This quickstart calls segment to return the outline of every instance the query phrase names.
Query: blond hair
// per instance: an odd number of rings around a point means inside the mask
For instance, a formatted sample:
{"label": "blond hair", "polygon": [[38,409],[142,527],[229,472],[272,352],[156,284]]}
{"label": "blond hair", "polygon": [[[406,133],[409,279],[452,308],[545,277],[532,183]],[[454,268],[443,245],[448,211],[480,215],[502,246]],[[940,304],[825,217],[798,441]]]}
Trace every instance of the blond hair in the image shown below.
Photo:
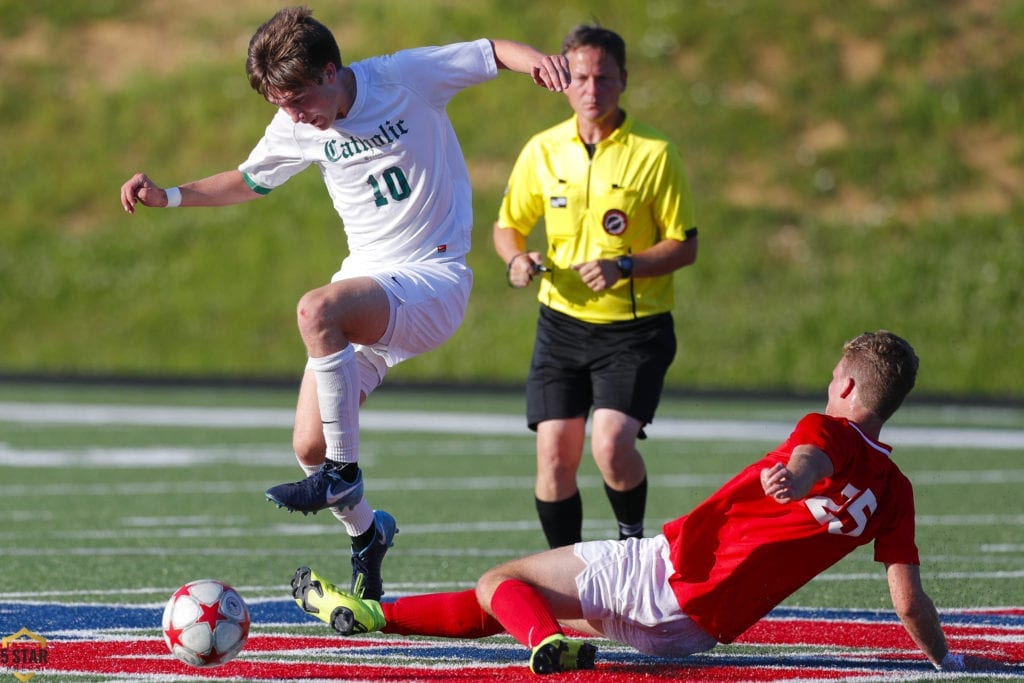
{"label": "blond hair", "polygon": [[914,386],[920,360],[909,343],[897,335],[886,330],[879,330],[875,332],[866,332],[846,342],[843,348],[843,358],[846,369],[856,382],[859,400],[864,407],[872,411],[884,421],[893,415]]}

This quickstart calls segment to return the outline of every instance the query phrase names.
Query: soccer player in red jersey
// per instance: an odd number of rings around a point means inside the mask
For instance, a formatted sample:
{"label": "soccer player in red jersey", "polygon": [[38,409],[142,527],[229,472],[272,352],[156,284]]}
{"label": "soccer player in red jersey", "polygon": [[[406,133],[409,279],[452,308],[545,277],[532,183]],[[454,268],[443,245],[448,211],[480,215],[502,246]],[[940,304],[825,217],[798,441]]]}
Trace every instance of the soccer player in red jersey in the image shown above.
{"label": "soccer player in red jersey", "polygon": [[340,633],[379,631],[391,633],[474,638],[506,631],[531,650],[531,668],[538,673],[593,667],[595,646],[565,637],[564,628],[623,642],[647,654],[681,658],[734,640],[784,599],[859,546],[873,542],[875,560],[884,564],[894,610],[912,639],[936,668],[951,671],[998,666],[991,660],[949,652],[936,609],[921,584],[911,483],[891,459],[892,448],[879,440],[881,429],[915,384],[919,361],[912,347],[900,337],[882,329],[848,340],[832,375],[825,412],[805,415],[782,444],[737,474],[691,512],[667,523],[654,538],[582,542],[508,562],[484,573],[474,590],[406,597],[384,605],[337,589],[304,567],[293,579],[293,594],[301,608],[332,624]]}

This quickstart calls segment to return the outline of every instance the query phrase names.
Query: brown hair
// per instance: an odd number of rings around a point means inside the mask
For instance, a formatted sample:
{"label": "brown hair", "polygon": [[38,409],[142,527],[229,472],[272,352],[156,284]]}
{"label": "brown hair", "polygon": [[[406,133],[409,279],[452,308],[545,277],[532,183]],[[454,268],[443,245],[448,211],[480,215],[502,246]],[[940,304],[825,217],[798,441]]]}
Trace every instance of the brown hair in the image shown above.
{"label": "brown hair", "polygon": [[885,422],[900,406],[915,384],[919,360],[914,350],[908,342],[887,330],[880,330],[876,332],[866,332],[846,342],[843,348],[846,368],[857,384],[859,398],[862,405],[876,414]]}
{"label": "brown hair", "polygon": [[614,59],[621,71],[626,71],[626,49],[624,40],[615,32],[597,25],[588,25],[584,24],[576,27],[569,32],[563,41],[562,50],[563,56],[570,51],[584,46],[599,48]]}
{"label": "brown hair", "polygon": [[249,42],[246,71],[251,87],[265,97],[295,94],[321,81],[322,73],[328,62],[341,67],[340,51],[331,30],[312,17],[312,10],[304,6],[283,8],[256,31]]}

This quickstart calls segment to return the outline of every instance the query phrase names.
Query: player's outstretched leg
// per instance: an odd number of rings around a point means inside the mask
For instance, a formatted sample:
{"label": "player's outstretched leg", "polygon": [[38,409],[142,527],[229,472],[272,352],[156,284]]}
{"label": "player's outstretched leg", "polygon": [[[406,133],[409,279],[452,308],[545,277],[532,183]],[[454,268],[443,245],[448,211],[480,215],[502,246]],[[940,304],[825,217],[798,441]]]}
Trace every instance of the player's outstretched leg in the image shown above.
{"label": "player's outstretched leg", "polygon": [[582,641],[568,639],[563,634],[555,634],[544,640],[531,652],[530,667],[532,672],[538,674],[547,674],[580,669],[593,669],[597,648],[592,644]]}
{"label": "player's outstretched leg", "polygon": [[[267,489],[265,493],[266,498],[280,507],[287,508],[290,512],[299,511],[305,514],[314,513],[329,507],[351,508],[363,499],[363,479],[361,470],[353,463],[342,463],[326,459],[324,464],[313,474],[298,482],[281,484]],[[355,478],[351,481],[347,481],[342,472],[344,467],[355,467]]]}
{"label": "player's outstretched leg", "polygon": [[[305,612],[325,622],[341,635],[349,635],[355,633],[368,633],[382,630],[386,624],[380,603],[375,600],[363,598],[338,588],[320,577],[307,567],[299,567],[292,578],[292,595],[299,607]],[[357,590],[362,587],[357,585]]]}
{"label": "player's outstretched leg", "polygon": [[[382,562],[387,551],[393,544],[395,535],[399,532],[396,521],[392,515],[382,510],[374,510],[374,525],[375,535],[370,544],[358,552],[354,550],[351,557],[352,575],[352,593],[366,599],[379,601],[383,593],[383,585],[381,571]],[[357,584],[362,586],[361,591],[357,590]]]}

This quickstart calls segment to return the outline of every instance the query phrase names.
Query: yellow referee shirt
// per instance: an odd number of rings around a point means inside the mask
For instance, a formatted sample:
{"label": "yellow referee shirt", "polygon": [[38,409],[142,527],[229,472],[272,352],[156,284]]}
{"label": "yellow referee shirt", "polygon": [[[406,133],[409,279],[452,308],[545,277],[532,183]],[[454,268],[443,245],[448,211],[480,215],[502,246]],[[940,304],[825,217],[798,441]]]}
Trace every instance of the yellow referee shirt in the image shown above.
{"label": "yellow referee shirt", "polygon": [[685,230],[693,226],[693,209],[688,180],[680,154],[674,144],[655,129],[627,118],[610,137],[597,144],[592,158],[578,136],[576,116],[536,135],[523,148],[514,166],[499,212],[498,224],[528,236],[543,215],[548,243],[545,265],[549,270],[540,284],[538,298],[543,305],[586,322],[601,323],[629,320],[672,310],[674,302],[672,275],[623,279],[604,292],[592,292],[570,266],[597,259],[610,259],[641,251],[665,239],[686,240]]}

